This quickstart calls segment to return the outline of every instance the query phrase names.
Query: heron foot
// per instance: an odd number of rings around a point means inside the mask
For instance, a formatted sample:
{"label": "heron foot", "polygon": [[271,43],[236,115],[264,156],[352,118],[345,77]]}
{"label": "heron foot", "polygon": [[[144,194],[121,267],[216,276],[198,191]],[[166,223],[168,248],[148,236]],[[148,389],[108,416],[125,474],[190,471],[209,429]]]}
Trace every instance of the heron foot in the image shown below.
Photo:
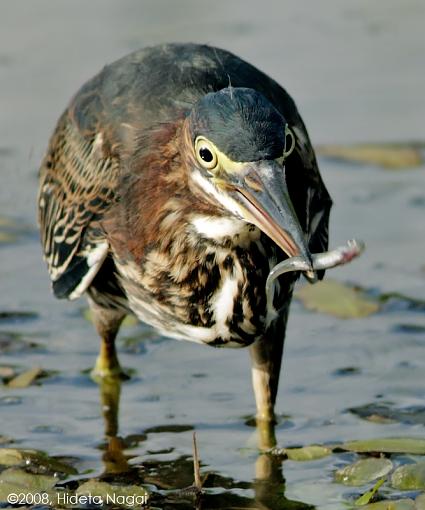
{"label": "heron foot", "polygon": [[97,359],[94,367],[91,372],[91,377],[97,382],[107,379],[128,380],[130,377],[121,367],[116,353],[114,344],[102,341],[99,355]]}

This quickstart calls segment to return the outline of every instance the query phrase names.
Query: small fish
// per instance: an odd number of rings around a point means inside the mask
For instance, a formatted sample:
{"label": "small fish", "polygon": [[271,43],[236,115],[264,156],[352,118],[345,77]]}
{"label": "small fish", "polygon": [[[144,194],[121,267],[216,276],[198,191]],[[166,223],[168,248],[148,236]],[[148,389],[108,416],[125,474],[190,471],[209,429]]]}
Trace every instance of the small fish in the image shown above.
{"label": "small fish", "polygon": [[313,267],[314,272],[327,269],[346,264],[361,255],[365,248],[365,244],[361,241],[353,239],[349,241],[344,245],[332,250],[315,254],[312,255],[312,265],[303,257],[299,256],[290,257],[279,263],[273,267],[268,276],[266,283],[267,302],[272,307],[274,290],[274,281],[281,275],[288,272],[297,271],[302,271],[307,272],[307,276],[310,282],[314,283],[315,279],[310,276],[311,271],[311,267]]}

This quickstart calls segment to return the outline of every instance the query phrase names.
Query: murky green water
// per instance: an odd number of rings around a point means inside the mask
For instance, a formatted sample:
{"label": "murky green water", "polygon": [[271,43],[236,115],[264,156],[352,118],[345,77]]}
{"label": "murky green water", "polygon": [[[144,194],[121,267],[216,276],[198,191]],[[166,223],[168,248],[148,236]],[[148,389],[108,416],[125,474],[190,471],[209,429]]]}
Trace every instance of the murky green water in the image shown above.
{"label": "murky green water", "polygon": [[[149,483],[157,491],[185,488],[193,482],[192,431],[196,430],[203,474],[210,473],[200,508],[343,508],[343,500],[352,500],[366,490],[333,483],[333,472],[355,457],[351,454],[334,455],[308,463],[258,456],[256,431],[248,422],[254,411],[247,350],[217,350],[161,338],[144,326],[123,327],[119,342],[121,363],[136,375],[120,389],[119,436],[123,439],[112,453],[105,450],[105,415],[98,386],[83,372],[94,364],[99,342],[91,324],[82,317],[83,302],[56,302],[50,294],[48,276],[42,261],[35,221],[36,171],[56,119],[75,90],[105,63],[141,46],[165,40],[209,42],[233,50],[276,77],[295,97],[315,143],[425,140],[424,109],[423,24],[425,9],[421,1],[368,2],[327,0],[315,6],[308,2],[216,2],[212,10],[203,2],[106,1],[74,2],[4,0],[0,6],[0,277],[0,365],[20,371],[39,366],[47,373],[37,384],[24,389],[0,387],[0,436],[6,436],[22,448],[35,448],[56,456],[71,457],[79,475],[69,476],[64,483],[101,474],[106,481]],[[364,319],[343,320],[305,310],[299,302],[292,303],[277,410],[281,416],[276,432],[277,444],[285,446],[332,443],[361,438],[399,436],[424,437],[425,310],[393,297],[378,314]],[[365,240],[368,250],[362,259],[345,268],[333,271],[332,278],[359,284],[374,293],[397,292],[419,299],[425,299],[424,245],[425,167],[397,171],[321,159],[322,174],[335,202],[331,227],[331,244],[335,246],[354,236]],[[195,503],[162,494],[153,504],[166,508],[193,508]]]}

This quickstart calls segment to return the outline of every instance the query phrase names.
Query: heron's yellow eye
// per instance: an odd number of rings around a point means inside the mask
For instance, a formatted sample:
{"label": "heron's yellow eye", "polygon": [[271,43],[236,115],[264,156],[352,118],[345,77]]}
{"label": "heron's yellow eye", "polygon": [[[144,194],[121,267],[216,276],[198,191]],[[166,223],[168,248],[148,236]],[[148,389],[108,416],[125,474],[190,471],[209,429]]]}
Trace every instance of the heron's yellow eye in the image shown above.
{"label": "heron's yellow eye", "polygon": [[204,138],[198,137],[195,143],[195,150],[197,159],[201,166],[209,170],[214,169],[217,165],[218,161],[216,151],[212,144]]}

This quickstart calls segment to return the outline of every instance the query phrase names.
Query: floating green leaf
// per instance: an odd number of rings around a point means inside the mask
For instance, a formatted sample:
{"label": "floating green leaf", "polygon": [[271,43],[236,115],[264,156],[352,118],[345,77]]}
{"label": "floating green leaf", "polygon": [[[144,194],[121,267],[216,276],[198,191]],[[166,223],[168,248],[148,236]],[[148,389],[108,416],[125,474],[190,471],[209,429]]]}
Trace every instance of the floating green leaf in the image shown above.
{"label": "floating green leaf", "polygon": [[415,510],[425,510],[425,493],[423,493],[418,496],[415,501]]}
{"label": "floating green leaf", "polygon": [[0,502],[6,502],[8,497],[11,493],[20,494],[34,494],[44,492],[49,492],[54,486],[57,481],[56,477],[29,473],[28,473],[20,469],[14,468],[8,468],[0,474]]}
{"label": "floating green leaf", "polygon": [[0,448],[0,465],[7,466],[15,466],[20,464],[24,462],[23,452],[16,449],[8,448]]}
{"label": "floating green leaf", "polygon": [[22,373],[10,380],[6,385],[10,388],[25,388],[31,385],[43,372],[43,371],[40,367],[36,367]]}
{"label": "floating green leaf", "polygon": [[331,279],[327,279],[312,285],[305,285],[296,291],[295,297],[302,301],[305,307],[310,310],[327,313],[340,318],[354,318],[365,317],[377,312],[380,306],[378,302],[371,299],[362,291],[346,285]]}
{"label": "floating green leaf", "polygon": [[318,146],[318,154],[326,157],[345,160],[358,163],[375,165],[389,169],[396,169],[414,167],[420,166],[423,161],[420,144],[358,144],[350,146],[342,145],[334,145]]}
{"label": "floating green leaf", "polygon": [[336,471],[335,476],[336,481],[351,486],[359,486],[364,485],[372,481],[385,476],[392,470],[393,466],[392,462],[388,459],[382,458],[367,458],[365,459],[361,459]]}
{"label": "floating green leaf", "polygon": [[350,412],[362,418],[375,423],[382,423],[382,424],[398,422],[410,424],[418,424],[425,425],[425,406],[412,406],[400,408],[394,407],[389,403],[383,402],[382,403],[375,402],[365,405],[349,409]]}
{"label": "floating green leaf", "polygon": [[360,453],[376,452],[381,453],[401,453],[421,455],[425,455],[425,439],[417,438],[383,438],[349,441],[340,446],[343,449]]}
{"label": "floating green leaf", "polygon": [[287,455],[288,459],[295,461],[309,461],[323,458],[330,455],[333,451],[327,447],[315,445],[310,445],[312,446],[308,446],[297,448],[285,448],[282,452]]}
{"label": "floating green leaf", "polygon": [[58,472],[66,474],[77,474],[78,472],[74,467],[61,461],[51,457],[42,452],[36,450],[7,448],[0,448],[0,465],[6,466],[31,465],[36,471],[39,467],[45,474],[46,470],[53,473],[54,472]]}
{"label": "floating green leaf", "polygon": [[417,463],[404,465],[396,469],[392,475],[391,479],[391,483],[394,488],[401,490],[425,490],[425,460]]}

